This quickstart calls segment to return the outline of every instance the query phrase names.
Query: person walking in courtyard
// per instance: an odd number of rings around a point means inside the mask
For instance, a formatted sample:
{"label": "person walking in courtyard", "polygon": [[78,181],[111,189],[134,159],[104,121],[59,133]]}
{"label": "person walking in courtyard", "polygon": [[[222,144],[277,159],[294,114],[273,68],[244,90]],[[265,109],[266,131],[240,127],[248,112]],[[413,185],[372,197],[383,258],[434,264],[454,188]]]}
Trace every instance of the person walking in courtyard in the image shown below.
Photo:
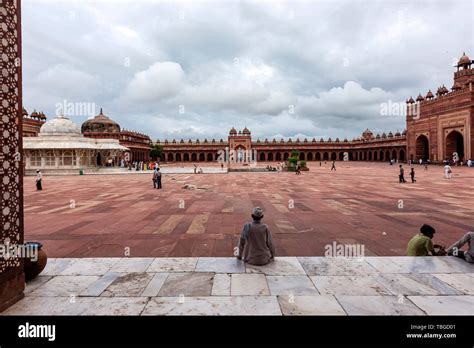
{"label": "person walking in courtyard", "polygon": [[160,168],[157,168],[156,179],[156,181],[157,189],[161,189],[162,187],[162,173],[160,172]]}
{"label": "person walking in courtyard", "polygon": [[[416,234],[409,242],[407,248],[407,256],[441,256],[446,254],[444,248],[438,245],[434,245],[432,240],[436,232],[434,228],[430,225],[424,224],[420,229],[420,233]],[[437,252],[435,248],[439,249]]]}
{"label": "person walking in courtyard", "polygon": [[255,207],[251,214],[253,221],[245,224],[242,231],[239,242],[237,259],[242,260],[247,263],[254,265],[264,265],[272,261],[275,256],[275,250],[272,239],[272,236],[266,224],[261,223],[262,218],[264,217],[263,210],[259,207]]}
{"label": "person walking in courtyard", "polygon": [[412,183],[416,183],[415,174],[414,166],[413,168],[412,166],[410,173],[411,181]]}
{"label": "person walking in courtyard", "polygon": [[451,179],[452,174],[452,170],[449,164],[450,163],[446,163],[444,166],[444,175],[446,179]]}
{"label": "person walking in courtyard", "polygon": [[40,170],[36,170],[36,186],[37,190],[42,190],[42,174]]}
{"label": "person walking in courtyard", "polygon": [[335,170],[333,171],[336,171],[336,168],[335,161],[332,162],[331,171]]}
{"label": "person walking in courtyard", "polygon": [[296,169],[295,171],[296,175],[301,175],[300,165],[298,162],[296,165]]}
{"label": "person walking in courtyard", "polygon": [[404,169],[402,165],[399,165],[399,182],[401,183],[405,183],[406,181],[404,177]]}
{"label": "person walking in courtyard", "polygon": [[157,176],[158,170],[156,167],[153,172],[152,180],[153,182],[153,188],[155,188],[156,190],[157,186]]}
{"label": "person walking in courtyard", "polygon": [[[470,231],[465,234],[462,238],[452,245],[446,250],[448,255],[457,257],[465,260],[470,263],[474,263],[474,232]],[[468,246],[466,251],[460,250],[466,243]]]}

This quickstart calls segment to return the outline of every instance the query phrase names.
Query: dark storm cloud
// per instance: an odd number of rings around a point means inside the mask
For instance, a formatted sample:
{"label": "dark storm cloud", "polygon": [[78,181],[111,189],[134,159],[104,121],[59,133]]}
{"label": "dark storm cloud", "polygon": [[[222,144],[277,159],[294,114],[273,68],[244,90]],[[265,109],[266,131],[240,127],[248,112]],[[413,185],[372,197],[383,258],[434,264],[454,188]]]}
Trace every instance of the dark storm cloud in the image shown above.
{"label": "dark storm cloud", "polygon": [[[254,137],[326,137],[353,138],[366,128],[381,132],[404,130],[404,115],[381,115],[381,104],[401,101],[444,84],[450,88],[452,81],[453,65],[464,50],[473,55],[473,4],[469,1],[441,2],[349,2],[345,1],[271,2],[238,1],[220,2],[83,1],[24,0],[23,4],[24,104],[31,113],[33,108],[45,111],[51,118],[61,102],[92,103],[125,127],[148,133],[154,138],[217,138],[225,138],[230,127],[250,128]],[[89,115],[73,115],[78,123]]]}

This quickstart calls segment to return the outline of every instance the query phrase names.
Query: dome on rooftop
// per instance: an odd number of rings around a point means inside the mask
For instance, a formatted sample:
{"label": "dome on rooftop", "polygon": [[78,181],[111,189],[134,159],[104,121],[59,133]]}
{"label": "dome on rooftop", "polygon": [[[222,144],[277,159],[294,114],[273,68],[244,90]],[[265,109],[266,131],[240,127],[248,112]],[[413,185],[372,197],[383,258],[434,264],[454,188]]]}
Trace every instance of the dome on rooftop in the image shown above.
{"label": "dome on rooftop", "polygon": [[87,120],[82,124],[81,129],[83,133],[89,132],[110,133],[120,133],[120,126],[116,122],[112,120],[108,117],[104,115],[101,109],[99,114],[92,119]]}
{"label": "dome on rooftop", "polygon": [[73,122],[68,118],[62,115],[48,121],[41,126],[39,136],[61,135],[76,136],[81,136],[81,130],[79,126]]}

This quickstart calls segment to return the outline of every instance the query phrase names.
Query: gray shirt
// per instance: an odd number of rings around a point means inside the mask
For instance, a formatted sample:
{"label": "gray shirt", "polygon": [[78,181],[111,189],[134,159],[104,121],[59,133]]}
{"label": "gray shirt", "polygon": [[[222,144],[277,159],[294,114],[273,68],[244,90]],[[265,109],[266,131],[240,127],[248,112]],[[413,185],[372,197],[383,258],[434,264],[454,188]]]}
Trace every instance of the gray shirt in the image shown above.
{"label": "gray shirt", "polygon": [[242,231],[239,244],[239,255],[243,260],[245,262],[256,265],[264,265],[271,261],[274,257],[275,253],[275,249],[273,244],[272,237],[267,225],[263,224],[259,221],[254,220],[253,222],[245,224]]}

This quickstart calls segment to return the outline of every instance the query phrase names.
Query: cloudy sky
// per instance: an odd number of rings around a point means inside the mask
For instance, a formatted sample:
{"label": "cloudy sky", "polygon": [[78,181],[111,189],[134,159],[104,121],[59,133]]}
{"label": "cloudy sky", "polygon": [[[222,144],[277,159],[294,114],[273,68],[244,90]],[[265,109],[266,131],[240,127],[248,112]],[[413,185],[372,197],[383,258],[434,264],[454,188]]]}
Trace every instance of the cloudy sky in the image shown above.
{"label": "cloudy sky", "polygon": [[[100,108],[123,127],[146,133],[154,139],[225,138],[231,126],[241,129],[246,125],[255,137],[330,137],[351,138],[359,135],[367,127],[377,132],[403,130],[405,126],[404,116],[396,114],[394,104],[444,84],[450,89],[455,64],[464,51],[474,59],[474,6],[472,1],[303,1],[293,2],[271,1],[209,1],[197,2],[129,0],[92,1],[22,0],[24,83],[24,104],[28,111],[43,110],[51,119],[62,104],[69,108],[69,116],[78,124],[88,118],[87,111],[94,107],[96,115]],[[392,114],[384,115],[381,108],[392,102]],[[80,110],[86,104],[90,109]]]}

